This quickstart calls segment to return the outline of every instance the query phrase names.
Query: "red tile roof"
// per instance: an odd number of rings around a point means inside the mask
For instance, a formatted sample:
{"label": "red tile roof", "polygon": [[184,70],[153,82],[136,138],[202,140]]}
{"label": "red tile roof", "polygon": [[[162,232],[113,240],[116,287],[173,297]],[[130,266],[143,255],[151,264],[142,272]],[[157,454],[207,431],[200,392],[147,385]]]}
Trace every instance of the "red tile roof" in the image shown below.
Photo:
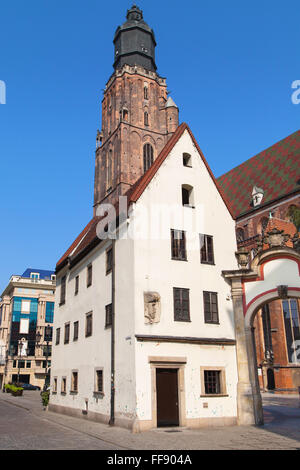
{"label": "red tile roof", "polygon": [[294,133],[236,167],[231,170],[217,179],[217,183],[235,218],[239,217],[255,209],[251,204],[252,198],[252,190],[255,185],[264,190],[264,197],[258,209],[271,202],[296,192],[300,191],[300,129]]}
{"label": "red tile roof", "polygon": [[[188,131],[214,183],[230,212],[230,208],[223,196],[212,172],[190,129],[186,123],[182,123],[177,129],[147,172],[139,178],[135,184],[126,192],[128,207],[132,203],[136,202],[142,194],[170,152],[186,129]],[[67,264],[68,260],[83,256],[89,250],[101,242],[97,235],[97,228],[99,221],[105,217],[102,217],[94,217],[88,224],[57,263],[56,267],[56,271],[58,271]],[[115,206],[116,214],[119,215],[119,208],[117,203]]]}

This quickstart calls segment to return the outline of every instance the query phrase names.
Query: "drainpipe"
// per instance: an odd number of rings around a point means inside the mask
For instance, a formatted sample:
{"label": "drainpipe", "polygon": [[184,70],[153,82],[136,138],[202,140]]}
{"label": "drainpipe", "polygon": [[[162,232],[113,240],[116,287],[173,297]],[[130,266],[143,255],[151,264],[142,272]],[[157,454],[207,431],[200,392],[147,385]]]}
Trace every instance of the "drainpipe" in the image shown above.
{"label": "drainpipe", "polygon": [[112,278],[112,309],[111,316],[112,314],[111,323],[111,393],[110,412],[110,416],[109,425],[114,427],[115,421],[115,239],[112,239],[112,274],[111,272]]}

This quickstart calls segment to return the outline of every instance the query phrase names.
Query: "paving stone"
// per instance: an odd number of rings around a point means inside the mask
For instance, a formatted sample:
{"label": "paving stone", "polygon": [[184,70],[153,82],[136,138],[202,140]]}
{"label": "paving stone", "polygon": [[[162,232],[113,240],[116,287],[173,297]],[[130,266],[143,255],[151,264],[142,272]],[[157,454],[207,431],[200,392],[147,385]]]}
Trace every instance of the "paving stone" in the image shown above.
{"label": "paving stone", "polygon": [[44,410],[42,406],[39,392],[26,391],[22,397],[13,397],[8,394],[0,394],[0,450],[21,450],[158,450],[276,450],[300,449],[300,417],[299,398],[294,396],[290,397],[267,394],[263,396],[265,420],[266,424],[262,427],[250,426],[236,426],[211,428],[195,430],[191,429],[183,429],[179,432],[168,432],[161,430],[153,430],[138,434],[133,434],[125,429],[105,425]]}

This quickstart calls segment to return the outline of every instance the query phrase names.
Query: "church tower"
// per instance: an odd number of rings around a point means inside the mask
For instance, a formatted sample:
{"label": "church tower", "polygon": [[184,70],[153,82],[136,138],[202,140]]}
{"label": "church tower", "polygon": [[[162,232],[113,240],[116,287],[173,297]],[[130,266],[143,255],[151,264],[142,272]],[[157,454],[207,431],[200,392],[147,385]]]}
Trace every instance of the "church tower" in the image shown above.
{"label": "church tower", "polygon": [[94,190],[94,216],[100,203],[115,203],[120,195],[123,195],[152,164],[159,154],[178,126],[179,111],[172,98],[168,97],[166,79],[159,76],[156,71],[155,52],[156,43],[154,33],[143,19],[143,12],[134,4],[131,9],[127,11],[127,21],[116,29],[114,40],[115,51],[114,64],[114,72],[108,81],[105,88],[102,103],[102,130],[98,132],[96,142],[95,179]]}

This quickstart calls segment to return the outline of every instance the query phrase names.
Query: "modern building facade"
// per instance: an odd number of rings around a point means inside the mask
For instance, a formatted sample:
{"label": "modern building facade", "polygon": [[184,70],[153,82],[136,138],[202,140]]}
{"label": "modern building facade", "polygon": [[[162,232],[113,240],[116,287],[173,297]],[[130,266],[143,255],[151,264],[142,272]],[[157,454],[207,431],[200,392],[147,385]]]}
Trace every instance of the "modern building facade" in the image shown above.
{"label": "modern building facade", "polygon": [[[178,107],[167,95],[165,82],[157,75],[154,54],[155,41],[153,32],[144,21],[141,10],[134,6],[127,12],[127,21],[116,31],[114,72],[105,91],[102,115],[102,132],[97,135],[94,216],[56,265],[57,283],[51,380],[50,410],[124,426],[137,432],[159,426],[192,426],[235,424],[237,419],[237,374],[233,309],[229,286],[220,273],[225,269],[235,269],[237,265],[234,253],[236,249],[234,220],[219,190],[215,179],[189,127],[185,124],[178,125]],[[103,203],[113,202],[108,215],[99,212]]]}
{"label": "modern building facade", "polygon": [[55,272],[29,268],[21,275],[13,275],[1,296],[0,307],[0,339],[1,345],[0,380],[1,387],[10,382],[22,382],[43,387],[46,379],[50,372],[51,360],[52,330],[54,315],[54,302],[56,282]]}
{"label": "modern building facade", "polygon": [[[286,245],[292,247],[292,237],[300,231],[300,184],[299,173],[300,151],[300,131],[297,131],[269,148],[248,160],[219,178],[218,183],[223,194],[236,220],[236,234],[238,246],[249,252],[249,257],[253,258],[257,252],[258,246],[266,234],[274,228],[291,236]],[[281,393],[297,393],[300,385],[300,304],[299,299],[284,299],[274,301],[266,304],[256,317],[254,323],[258,370],[261,390],[271,390]]]}

